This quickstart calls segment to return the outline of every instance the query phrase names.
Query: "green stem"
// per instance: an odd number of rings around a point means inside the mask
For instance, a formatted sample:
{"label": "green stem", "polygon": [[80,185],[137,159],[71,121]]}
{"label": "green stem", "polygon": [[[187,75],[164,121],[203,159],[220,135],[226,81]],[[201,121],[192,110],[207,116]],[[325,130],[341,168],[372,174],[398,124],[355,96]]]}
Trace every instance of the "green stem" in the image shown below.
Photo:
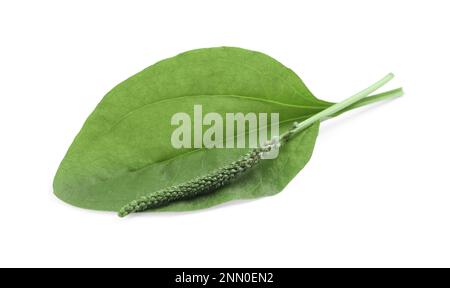
{"label": "green stem", "polygon": [[282,135],[281,136],[281,140],[291,136],[296,134],[301,131],[310,126],[316,122],[332,116],[337,114],[345,109],[367,97],[372,93],[393,79],[394,75],[390,73],[383,78],[367,88],[352,96],[343,101],[333,105],[314,115],[302,122],[296,125],[296,127]]}
{"label": "green stem", "polygon": [[351,110],[368,105],[381,101],[383,101],[393,99],[404,95],[404,92],[402,88],[399,88],[391,90],[364,98],[363,99],[332,115],[331,116],[331,117],[335,117],[344,113]]}

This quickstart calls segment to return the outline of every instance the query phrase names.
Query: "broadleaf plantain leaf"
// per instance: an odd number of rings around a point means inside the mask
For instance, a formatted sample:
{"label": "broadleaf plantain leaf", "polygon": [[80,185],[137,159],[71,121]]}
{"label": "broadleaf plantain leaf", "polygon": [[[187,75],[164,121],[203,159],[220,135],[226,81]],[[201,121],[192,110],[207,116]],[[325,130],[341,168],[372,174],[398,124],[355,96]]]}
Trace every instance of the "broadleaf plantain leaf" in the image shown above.
{"label": "broadleaf plantain leaf", "polygon": [[[280,113],[280,131],[288,130],[294,121],[300,121],[323,110],[333,104],[315,98],[296,74],[266,54],[237,48],[223,47],[193,50],[162,61],[144,70],[121,83],[108,93],[90,116],[73,142],[59,168],[54,181],[54,193],[62,200],[75,206],[92,209],[116,211],[125,204],[138,197],[207,173],[238,158],[249,149],[174,149],[170,142],[173,127],[170,122],[172,115],[178,112],[184,112],[193,115],[193,105],[202,104],[204,113],[215,112],[223,115],[228,112]],[[202,209],[232,200],[254,198],[276,194],[281,191],[309,160],[313,150],[319,127],[318,123],[303,131],[282,148],[279,157],[273,160],[265,160],[257,167],[240,179],[214,193],[188,200],[176,202],[157,210],[176,211]]]}

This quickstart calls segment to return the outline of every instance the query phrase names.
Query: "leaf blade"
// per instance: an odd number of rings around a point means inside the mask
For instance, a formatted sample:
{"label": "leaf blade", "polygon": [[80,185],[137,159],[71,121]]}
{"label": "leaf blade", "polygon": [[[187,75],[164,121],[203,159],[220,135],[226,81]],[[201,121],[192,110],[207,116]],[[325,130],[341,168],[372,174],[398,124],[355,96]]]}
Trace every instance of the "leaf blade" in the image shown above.
{"label": "leaf blade", "polygon": [[[62,200],[76,206],[99,210],[115,210],[139,196],[174,184],[192,176],[198,176],[216,166],[238,157],[245,152],[234,149],[214,152],[222,156],[209,156],[202,162],[204,166],[195,166],[182,175],[174,170],[182,166],[178,161],[190,156],[201,155],[194,151],[173,149],[170,144],[170,116],[196,104],[203,104],[206,111],[225,112],[249,112],[280,113],[280,120],[286,124],[281,128],[287,130],[292,119],[301,119],[328,107],[330,103],[316,99],[293,72],[264,54],[235,48],[214,48],[191,51],[153,65],[120,84],[107,94],[87,121],[71,146],[55,177],[54,192]],[[272,194],[278,193],[287,183],[308,161],[314,146],[316,128],[311,127],[311,131],[305,131],[308,140],[300,143],[306,157],[292,162],[294,173],[287,173],[288,179],[279,180],[281,184],[267,190],[260,189],[249,194],[249,188],[234,190],[225,195],[219,193],[206,200],[194,200],[188,204],[177,204],[170,208],[174,211],[204,208],[234,199],[247,199],[254,192],[256,197],[264,196],[270,190]],[[171,81],[177,83],[176,87],[166,87]],[[176,168],[170,169],[170,161],[177,163]],[[274,171],[282,169],[275,165]]]}

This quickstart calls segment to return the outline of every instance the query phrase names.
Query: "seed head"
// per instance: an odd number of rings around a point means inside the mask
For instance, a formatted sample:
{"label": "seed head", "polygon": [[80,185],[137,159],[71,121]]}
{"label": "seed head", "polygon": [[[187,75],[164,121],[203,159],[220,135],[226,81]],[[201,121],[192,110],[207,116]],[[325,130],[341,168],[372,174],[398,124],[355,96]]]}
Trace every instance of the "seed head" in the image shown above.
{"label": "seed head", "polygon": [[218,189],[229,183],[259,163],[262,157],[263,153],[268,152],[280,143],[276,141],[270,143],[262,148],[256,148],[246,154],[240,159],[204,176],[195,178],[187,182],[157,191],[133,201],[123,207],[119,212],[119,217],[124,217],[132,213],[139,212],[154,208],[165,206],[174,201],[191,198],[204,194],[206,194]]}

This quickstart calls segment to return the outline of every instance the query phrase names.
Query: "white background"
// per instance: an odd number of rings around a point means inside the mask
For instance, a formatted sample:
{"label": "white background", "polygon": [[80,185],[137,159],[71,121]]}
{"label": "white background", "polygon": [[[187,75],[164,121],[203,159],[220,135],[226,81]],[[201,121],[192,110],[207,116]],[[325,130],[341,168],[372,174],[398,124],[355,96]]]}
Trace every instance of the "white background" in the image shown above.
{"label": "white background", "polygon": [[[24,266],[91,267],[106,266],[189,267],[194,266],[237,267],[421,267],[450,266],[449,114],[450,46],[450,9],[448,1],[160,1],[18,1],[1,1],[0,8],[0,173],[0,266]],[[199,212],[172,214],[148,214],[121,220],[113,213],[96,212],[71,207],[52,196],[52,180],[59,164],[83,122],[108,90],[123,80],[157,61],[190,49],[223,45],[242,47],[266,53],[296,71],[319,98],[332,101],[342,100],[390,72],[398,75],[388,88],[405,87],[406,94],[403,98],[353,112],[323,124],[312,159],[305,169],[277,196],[250,202],[228,205]]]}

